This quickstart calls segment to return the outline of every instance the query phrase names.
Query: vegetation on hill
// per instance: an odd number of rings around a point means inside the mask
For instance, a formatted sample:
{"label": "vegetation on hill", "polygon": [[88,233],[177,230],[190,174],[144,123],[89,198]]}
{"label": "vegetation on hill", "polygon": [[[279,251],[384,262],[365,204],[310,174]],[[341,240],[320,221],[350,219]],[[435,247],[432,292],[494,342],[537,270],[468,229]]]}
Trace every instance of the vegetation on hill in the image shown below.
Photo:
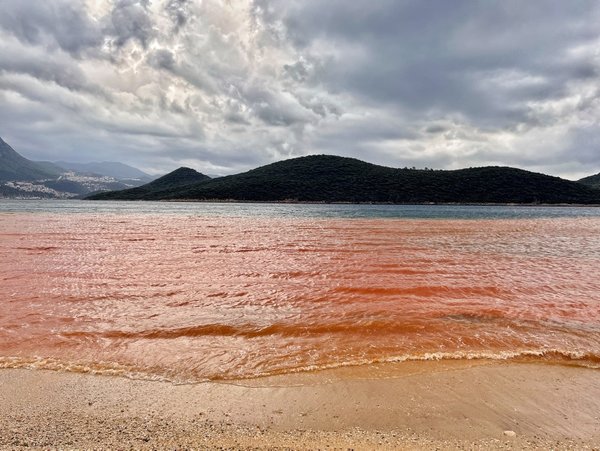
{"label": "vegetation on hill", "polygon": [[579,180],[578,181],[578,182],[588,186],[596,189],[600,189],[600,173],[595,175],[594,175],[583,178]]}
{"label": "vegetation on hill", "polygon": [[[318,202],[438,203],[600,203],[600,192],[580,184],[559,178],[508,167],[485,167],[450,171],[440,170],[395,169],[367,163],[356,159],[335,156],[319,155],[298,158],[275,163],[240,174],[213,179],[204,178],[196,182],[178,184],[158,184],[151,183],[135,189],[93,195],[91,199],[202,200],[281,201]],[[186,168],[182,168],[161,178],[168,180]]]}
{"label": "vegetation on hill", "polygon": [[54,177],[58,177],[68,171],[67,169],[56,164],[48,161],[34,161],[35,164],[46,172]]}
{"label": "vegetation on hill", "polygon": [[23,157],[19,154],[9,145],[0,138],[0,181],[20,181],[44,179],[57,177],[59,174],[54,168],[34,162]]}
{"label": "vegetation on hill", "polygon": [[175,191],[180,188],[211,180],[212,179],[208,176],[189,168],[182,167],[147,184],[137,187],[120,191],[114,191],[97,193],[89,197],[91,199],[99,199],[114,200],[118,199],[127,200],[149,200],[156,199],[157,193]]}

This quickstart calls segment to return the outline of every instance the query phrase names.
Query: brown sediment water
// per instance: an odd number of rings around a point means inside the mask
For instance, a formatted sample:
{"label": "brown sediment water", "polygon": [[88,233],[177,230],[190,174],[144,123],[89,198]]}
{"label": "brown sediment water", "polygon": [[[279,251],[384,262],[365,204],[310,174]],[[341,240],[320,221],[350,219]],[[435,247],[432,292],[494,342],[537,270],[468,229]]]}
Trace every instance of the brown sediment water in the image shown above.
{"label": "brown sediment water", "polygon": [[488,219],[377,219],[196,216],[133,214],[93,214],[13,213],[0,216],[0,368],[43,368],[185,382],[238,379],[340,367],[418,360],[534,360],[600,368],[600,218]]}

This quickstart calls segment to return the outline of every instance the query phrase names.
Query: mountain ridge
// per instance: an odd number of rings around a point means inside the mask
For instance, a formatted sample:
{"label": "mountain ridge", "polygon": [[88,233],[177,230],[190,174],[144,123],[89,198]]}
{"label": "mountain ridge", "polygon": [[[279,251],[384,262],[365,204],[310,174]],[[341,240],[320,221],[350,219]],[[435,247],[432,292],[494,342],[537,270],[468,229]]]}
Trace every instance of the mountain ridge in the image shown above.
{"label": "mountain ridge", "polygon": [[56,161],[52,163],[67,170],[84,173],[93,173],[113,177],[119,179],[139,179],[149,181],[153,179],[152,176],[132,166],[118,162],[107,161],[83,163],[77,163],[61,161]]}
{"label": "mountain ridge", "polygon": [[90,199],[137,200],[223,200],[269,202],[339,202],[362,203],[455,203],[600,204],[600,191],[572,181],[515,168],[495,166],[454,170],[439,170],[399,169],[376,165],[352,158],[329,155],[312,155],[272,163],[243,173],[162,189],[154,189],[146,184],[142,197],[131,190],[93,195]]}
{"label": "mountain ridge", "polygon": [[28,159],[18,153],[7,143],[0,137],[0,181],[23,181],[40,179],[56,177],[58,174],[49,168]]}

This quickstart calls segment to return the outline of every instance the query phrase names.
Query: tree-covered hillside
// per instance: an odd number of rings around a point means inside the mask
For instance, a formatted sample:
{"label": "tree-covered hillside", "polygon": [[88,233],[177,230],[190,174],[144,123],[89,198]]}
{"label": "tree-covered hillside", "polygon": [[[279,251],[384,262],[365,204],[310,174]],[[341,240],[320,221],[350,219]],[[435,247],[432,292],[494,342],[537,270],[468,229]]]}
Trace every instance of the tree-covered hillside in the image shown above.
{"label": "tree-covered hillside", "polygon": [[56,177],[60,175],[60,171],[54,168],[28,160],[15,151],[13,148],[0,138],[0,181],[13,181],[32,180],[52,178]]}
{"label": "tree-covered hillside", "polygon": [[579,180],[578,181],[578,182],[588,186],[596,189],[600,189],[600,173],[595,175],[594,175],[583,178]]}
{"label": "tree-covered hillside", "polygon": [[600,203],[600,192],[580,184],[559,178],[508,167],[485,167],[450,171],[436,170],[397,169],[370,164],[356,159],[335,156],[319,155],[298,158],[274,163],[243,173],[189,184],[153,187],[149,184],[136,189],[95,195],[92,199],[201,200],[281,201],[318,202],[440,203]]}
{"label": "tree-covered hillside", "polygon": [[91,199],[98,199],[115,200],[119,199],[128,200],[149,200],[156,199],[158,193],[169,192],[174,191],[181,187],[192,185],[210,180],[210,177],[189,168],[182,167],[149,183],[138,187],[119,191],[114,191],[99,193],[90,196]]}

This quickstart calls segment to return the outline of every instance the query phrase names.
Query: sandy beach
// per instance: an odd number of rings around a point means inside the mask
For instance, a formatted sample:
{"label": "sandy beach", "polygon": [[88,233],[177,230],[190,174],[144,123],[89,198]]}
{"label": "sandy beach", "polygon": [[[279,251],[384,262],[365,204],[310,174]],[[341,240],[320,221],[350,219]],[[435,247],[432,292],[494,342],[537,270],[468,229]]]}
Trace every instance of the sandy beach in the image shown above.
{"label": "sandy beach", "polygon": [[0,370],[0,448],[11,449],[29,447],[149,449],[158,448],[303,449],[328,448],[381,449],[598,449],[600,445],[600,374],[599,370],[535,363],[445,362],[417,362],[411,363],[332,370],[224,383],[214,382],[186,385],[94,375],[23,369]]}

